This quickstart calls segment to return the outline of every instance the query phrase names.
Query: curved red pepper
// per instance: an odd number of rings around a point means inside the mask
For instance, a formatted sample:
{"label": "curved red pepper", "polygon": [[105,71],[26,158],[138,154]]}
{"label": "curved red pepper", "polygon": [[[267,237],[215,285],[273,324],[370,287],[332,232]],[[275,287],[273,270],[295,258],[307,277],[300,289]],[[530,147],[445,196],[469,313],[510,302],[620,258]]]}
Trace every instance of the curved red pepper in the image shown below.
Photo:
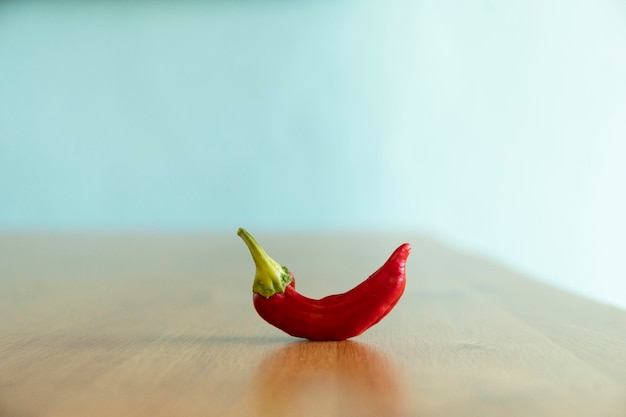
{"label": "curved red pepper", "polygon": [[296,291],[293,275],[285,268],[269,257],[252,236],[240,227],[238,234],[248,246],[256,266],[256,274],[253,286],[253,299],[255,308],[259,315],[269,323],[293,336],[313,340],[343,340],[360,335],[387,315],[398,302],[404,291],[406,283],[405,272],[406,261],[411,249],[410,244],[406,243],[397,248],[383,266],[364,281],[352,289],[342,294],[331,295],[318,300],[305,297]]}

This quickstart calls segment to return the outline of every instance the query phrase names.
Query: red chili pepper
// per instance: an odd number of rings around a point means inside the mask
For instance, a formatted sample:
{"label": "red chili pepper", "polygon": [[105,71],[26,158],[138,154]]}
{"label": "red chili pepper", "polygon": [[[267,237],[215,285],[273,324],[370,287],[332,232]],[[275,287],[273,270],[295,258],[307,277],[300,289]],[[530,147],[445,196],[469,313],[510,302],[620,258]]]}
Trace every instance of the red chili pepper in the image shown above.
{"label": "red chili pepper", "polygon": [[344,340],[359,335],[378,322],[392,310],[404,292],[406,282],[405,275],[406,260],[412,247],[406,243],[397,248],[383,266],[364,281],[352,289],[342,294],[331,295],[318,300],[308,298],[298,293],[295,288],[295,280],[291,272],[271,258],[245,229],[240,228],[237,234],[244,240],[250,251],[256,266],[256,273],[253,286],[253,300],[256,311],[267,322],[293,336],[313,340]]}

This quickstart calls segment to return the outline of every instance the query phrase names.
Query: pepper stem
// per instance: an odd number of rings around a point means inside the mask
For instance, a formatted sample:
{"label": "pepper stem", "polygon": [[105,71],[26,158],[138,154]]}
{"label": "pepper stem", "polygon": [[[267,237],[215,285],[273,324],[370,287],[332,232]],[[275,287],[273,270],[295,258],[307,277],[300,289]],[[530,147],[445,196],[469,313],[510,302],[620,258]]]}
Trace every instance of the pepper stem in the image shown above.
{"label": "pepper stem", "polygon": [[286,267],[281,265],[270,257],[252,236],[244,228],[238,228],[237,235],[241,237],[247,246],[250,252],[256,267],[256,272],[252,289],[254,293],[262,295],[267,298],[277,293],[283,293],[292,280],[291,275]]}

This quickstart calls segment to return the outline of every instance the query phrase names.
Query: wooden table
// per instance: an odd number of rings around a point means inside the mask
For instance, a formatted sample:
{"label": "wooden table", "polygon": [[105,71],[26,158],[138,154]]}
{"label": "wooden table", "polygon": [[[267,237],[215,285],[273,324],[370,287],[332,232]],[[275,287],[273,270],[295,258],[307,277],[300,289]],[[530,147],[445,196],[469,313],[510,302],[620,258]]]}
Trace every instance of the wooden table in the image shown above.
{"label": "wooden table", "polygon": [[1,235],[0,240],[0,417],[73,416],[247,416],[421,416],[498,416],[609,416],[626,417],[626,312],[552,289],[487,260],[455,250],[434,239],[416,236],[256,236],[273,257],[295,272],[300,292],[313,297],[347,290],[373,272],[401,242],[410,241],[414,247],[407,266],[408,289],[395,310],[379,324],[353,340],[342,342],[306,342],[290,337],[259,319],[251,303],[253,265],[245,245],[233,234],[218,236],[188,235]]}

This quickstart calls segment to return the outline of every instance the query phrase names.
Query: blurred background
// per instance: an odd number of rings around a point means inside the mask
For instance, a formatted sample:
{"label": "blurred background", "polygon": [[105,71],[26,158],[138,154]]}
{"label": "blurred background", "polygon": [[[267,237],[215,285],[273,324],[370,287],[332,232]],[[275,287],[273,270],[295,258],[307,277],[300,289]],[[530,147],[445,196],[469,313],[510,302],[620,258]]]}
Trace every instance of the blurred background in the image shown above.
{"label": "blurred background", "polygon": [[458,247],[479,253],[553,285],[617,306],[626,307],[626,266],[624,259],[626,228],[626,3],[618,0],[493,2],[479,1],[262,0],[155,2],[127,2],[0,2],[0,232],[133,230],[230,232],[243,225],[253,232],[334,231],[388,231],[430,234]]}

